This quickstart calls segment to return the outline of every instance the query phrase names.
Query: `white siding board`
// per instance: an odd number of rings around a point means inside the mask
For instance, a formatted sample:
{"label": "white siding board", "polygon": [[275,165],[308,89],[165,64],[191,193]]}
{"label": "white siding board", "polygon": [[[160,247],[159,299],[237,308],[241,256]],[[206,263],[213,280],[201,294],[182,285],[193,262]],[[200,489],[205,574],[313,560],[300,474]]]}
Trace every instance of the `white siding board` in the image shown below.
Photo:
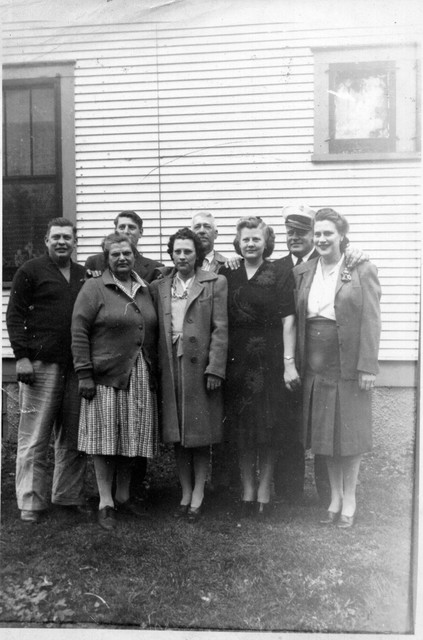
{"label": "white siding board", "polygon": [[350,240],[369,253],[378,267],[383,288],[383,328],[381,358],[396,360],[416,357],[418,326],[418,242],[409,237],[419,232],[420,168],[416,162],[397,162],[312,164],[313,138],[313,46],[365,44],[400,42],[409,29],[386,26],[329,28],[325,25],[262,24],[207,27],[157,25],[157,38],[154,25],[128,24],[32,29],[24,32],[17,30],[5,42],[5,55],[9,61],[23,59],[76,59],[75,77],[77,208],[79,235],[78,259],[82,262],[97,249],[118,210],[131,207],[142,212],[146,231],[142,246],[145,254],[169,262],[165,249],[168,235],[187,221],[196,208],[209,208],[215,213],[220,229],[218,248],[231,254],[235,220],[245,213],[262,215],[277,231],[276,257],[285,254],[285,236],[280,213],[283,205],[301,199],[316,207],[333,206],[347,215],[351,224]]}

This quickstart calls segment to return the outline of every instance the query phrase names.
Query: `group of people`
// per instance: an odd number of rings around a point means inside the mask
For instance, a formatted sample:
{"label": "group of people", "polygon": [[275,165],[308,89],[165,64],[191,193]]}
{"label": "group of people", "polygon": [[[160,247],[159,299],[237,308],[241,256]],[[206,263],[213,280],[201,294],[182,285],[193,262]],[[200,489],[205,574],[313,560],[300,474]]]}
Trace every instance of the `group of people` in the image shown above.
{"label": "group of people", "polygon": [[315,455],[315,485],[327,508],[319,522],[348,529],[355,523],[357,478],[362,454],[371,450],[371,393],[378,370],[378,347],[380,331],[380,289],[376,269],[364,254],[348,245],[348,222],[332,208],[315,211],[304,205],[284,207],[289,255],[279,260],[269,260],[275,246],[275,231],[257,216],[241,218],[236,227],[234,246],[238,257],[228,259],[213,249],[218,233],[213,216],[204,210],[194,215],[190,227],[181,228],[169,238],[168,251],[173,267],[144,258],[136,248],[143,231],[142,219],[133,211],[124,211],[115,218],[115,231],[103,240],[101,253],[88,259],[84,269],[70,259],[77,241],[75,227],[66,218],[51,219],[46,236],[47,255],[22,264],[14,279],[6,318],[20,389],[20,410],[16,478],[17,501],[23,523],[36,523],[47,508],[46,453],[54,429],[55,463],[51,502],[71,511],[85,510],[84,481],[87,454],[92,455],[99,494],[98,523],[107,532],[116,528],[116,513],[145,516],[145,506],[133,496],[145,473],[147,459],[157,455],[159,441],[173,444],[182,495],[173,517],[196,523],[201,516],[211,457],[213,486],[240,483],[240,517],[267,518],[272,508],[272,482],[276,493],[293,502],[301,499],[304,487],[304,450],[309,447]]}

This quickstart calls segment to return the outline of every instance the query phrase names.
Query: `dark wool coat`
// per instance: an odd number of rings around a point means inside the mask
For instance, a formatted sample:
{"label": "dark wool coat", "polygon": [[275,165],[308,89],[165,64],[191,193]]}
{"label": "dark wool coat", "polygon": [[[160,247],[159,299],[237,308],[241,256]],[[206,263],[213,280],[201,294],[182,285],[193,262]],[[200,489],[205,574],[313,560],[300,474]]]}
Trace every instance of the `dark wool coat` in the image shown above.
{"label": "dark wool coat", "polygon": [[[224,277],[197,268],[187,301],[183,324],[183,352],[181,366],[181,380],[177,380],[174,364],[171,329],[171,286],[174,273],[152,283],[150,287],[157,311],[159,322],[159,384],[160,396],[159,409],[162,440],[167,443],[178,442],[186,447],[206,446],[220,441],[222,437],[223,403],[222,390],[206,391],[206,373],[225,379],[228,339],[227,300],[227,283]],[[178,408],[181,422],[178,417],[177,392],[178,381],[182,407]]]}

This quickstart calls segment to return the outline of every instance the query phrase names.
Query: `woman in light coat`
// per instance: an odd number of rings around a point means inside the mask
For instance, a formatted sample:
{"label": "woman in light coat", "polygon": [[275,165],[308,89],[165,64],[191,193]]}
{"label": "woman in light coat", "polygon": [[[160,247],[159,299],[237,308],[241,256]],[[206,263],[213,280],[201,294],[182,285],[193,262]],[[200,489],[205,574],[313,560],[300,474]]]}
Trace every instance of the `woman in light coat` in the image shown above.
{"label": "woman in light coat", "polygon": [[[182,499],[174,515],[180,517],[187,516],[192,523],[200,517],[208,468],[210,445],[220,442],[222,437],[223,402],[221,385],[225,377],[228,337],[227,314],[227,283],[224,277],[200,269],[204,256],[204,250],[198,237],[187,227],[171,236],[168,245],[168,253],[172,257],[175,267],[172,273],[152,283],[151,288],[159,319],[159,363],[160,397],[159,408],[161,435],[164,443],[174,443],[177,468],[182,490]],[[192,470],[195,480],[192,486]]]}
{"label": "woman in light coat", "polygon": [[356,488],[362,454],[371,450],[371,393],[378,370],[378,354],[380,331],[380,287],[375,266],[368,262],[361,263],[351,271],[345,266],[344,253],[345,237],[348,231],[348,223],[345,218],[332,209],[321,209],[316,214],[314,221],[314,243],[320,257],[301,264],[293,269],[296,285],[296,296],[299,364],[303,385],[303,444],[312,448],[313,453],[325,456],[331,488],[331,502],[321,524],[337,524],[338,528],[348,529],[354,524],[356,507]]}

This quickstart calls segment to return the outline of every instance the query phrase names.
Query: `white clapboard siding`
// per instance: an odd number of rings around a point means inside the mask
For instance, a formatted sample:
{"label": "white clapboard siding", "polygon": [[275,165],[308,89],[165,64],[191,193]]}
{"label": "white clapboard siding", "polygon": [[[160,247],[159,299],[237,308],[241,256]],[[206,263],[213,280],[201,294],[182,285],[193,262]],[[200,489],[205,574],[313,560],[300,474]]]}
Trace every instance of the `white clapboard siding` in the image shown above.
{"label": "white clapboard siding", "polygon": [[[260,215],[273,226],[278,237],[273,258],[285,254],[285,233],[280,211],[284,205],[303,200],[315,208],[332,206],[347,216],[351,226],[350,241],[367,253],[378,267],[383,291],[382,301],[383,329],[380,356],[382,360],[415,360],[418,346],[420,195],[420,163],[405,161],[313,164],[314,90],[313,47],[394,44],[410,41],[411,26],[406,21],[393,27],[387,15],[373,24],[344,22],[338,27],[318,17],[305,25],[290,19],[288,7],[273,3],[274,12],[267,6],[262,15],[257,6],[254,19],[223,12],[205,22],[199,14],[184,22],[173,8],[163,9],[156,24],[146,20],[143,2],[132,17],[123,7],[120,21],[101,21],[101,8],[84,24],[82,16],[68,22],[8,23],[3,44],[4,63],[75,61],[75,155],[77,215],[79,236],[78,259],[81,263],[97,249],[120,209],[135,209],[143,214],[145,230],[142,245],[145,255],[169,263],[166,247],[169,234],[188,222],[194,211],[207,208],[215,215],[219,228],[217,249],[232,255],[235,222],[241,215]],[[5,355],[11,355],[4,337]],[[3,315],[8,295],[3,296]]]}

